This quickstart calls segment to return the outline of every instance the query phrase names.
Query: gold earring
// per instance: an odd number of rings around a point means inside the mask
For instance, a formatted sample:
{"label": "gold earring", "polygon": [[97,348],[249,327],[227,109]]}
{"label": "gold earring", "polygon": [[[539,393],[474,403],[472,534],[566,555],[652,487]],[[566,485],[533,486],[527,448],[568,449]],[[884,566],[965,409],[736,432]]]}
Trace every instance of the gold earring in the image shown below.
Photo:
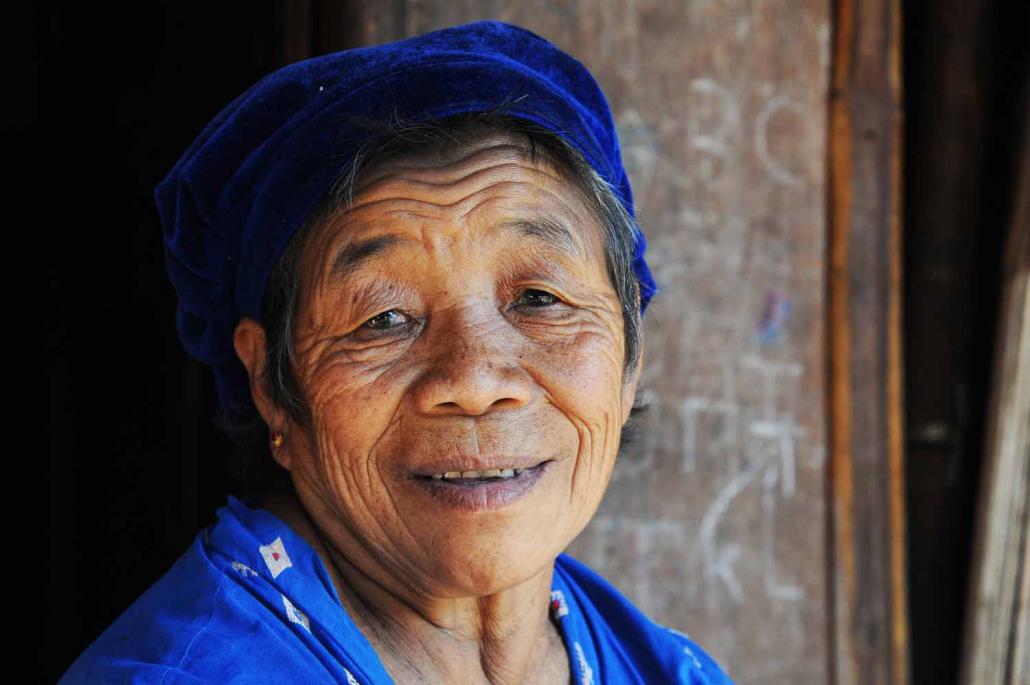
{"label": "gold earring", "polygon": [[283,435],[280,431],[274,431],[272,438],[273,445],[277,448],[281,446],[284,440]]}

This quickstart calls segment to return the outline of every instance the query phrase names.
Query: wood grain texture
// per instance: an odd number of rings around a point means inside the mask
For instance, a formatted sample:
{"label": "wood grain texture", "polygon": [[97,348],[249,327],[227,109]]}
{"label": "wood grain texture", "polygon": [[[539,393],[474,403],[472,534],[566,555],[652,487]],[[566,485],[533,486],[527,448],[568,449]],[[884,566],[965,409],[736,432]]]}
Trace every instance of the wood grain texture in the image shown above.
{"label": "wood grain texture", "polygon": [[901,363],[901,161],[903,116],[900,75],[900,12],[897,2],[883,1],[845,1],[836,4],[830,119],[830,244],[831,484],[833,508],[833,640],[835,647],[834,682],[843,685],[858,683],[906,683],[909,679],[905,583]]}

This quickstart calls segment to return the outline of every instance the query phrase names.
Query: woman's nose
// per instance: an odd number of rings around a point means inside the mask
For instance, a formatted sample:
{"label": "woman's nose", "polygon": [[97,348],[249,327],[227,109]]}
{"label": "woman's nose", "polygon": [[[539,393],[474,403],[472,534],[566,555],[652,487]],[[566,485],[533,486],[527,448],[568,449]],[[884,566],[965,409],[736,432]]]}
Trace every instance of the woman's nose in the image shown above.
{"label": "woman's nose", "polygon": [[532,378],[519,363],[518,341],[504,323],[496,326],[480,322],[478,324],[466,323],[458,330],[452,329],[438,332],[439,341],[430,365],[419,379],[414,394],[416,405],[421,412],[428,414],[453,414],[480,415],[494,410],[519,408],[531,402],[534,384]]}

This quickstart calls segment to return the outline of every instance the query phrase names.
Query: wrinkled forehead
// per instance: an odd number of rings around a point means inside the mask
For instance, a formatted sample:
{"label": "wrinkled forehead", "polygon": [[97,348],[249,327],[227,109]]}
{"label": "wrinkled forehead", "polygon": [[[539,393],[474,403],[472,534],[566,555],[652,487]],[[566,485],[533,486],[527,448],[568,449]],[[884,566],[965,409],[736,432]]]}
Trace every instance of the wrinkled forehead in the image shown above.
{"label": "wrinkled forehead", "polygon": [[[304,259],[312,276],[324,275],[343,244],[359,241],[378,234],[391,233],[408,219],[416,223],[427,218],[454,222],[456,231],[464,219],[486,221],[491,234],[501,239],[520,235],[543,238],[589,265],[603,268],[604,260],[601,218],[583,187],[575,179],[575,171],[544,146],[532,146],[524,136],[503,131],[486,131],[455,141],[436,141],[411,147],[403,144],[370,162],[355,181],[351,202],[326,218],[308,242]],[[495,222],[506,228],[519,224],[514,231],[493,231]],[[368,249],[376,249],[376,243],[367,241]]]}
{"label": "wrinkled forehead", "polygon": [[534,138],[524,132],[492,126],[476,129],[469,126],[458,126],[452,133],[444,126],[424,136],[407,135],[392,141],[376,152],[357,179],[356,188],[372,183],[386,171],[403,167],[409,168],[430,169],[455,165],[477,153],[492,153],[498,157],[530,163],[539,168],[561,174],[568,182],[573,183],[573,172],[539,137]]}

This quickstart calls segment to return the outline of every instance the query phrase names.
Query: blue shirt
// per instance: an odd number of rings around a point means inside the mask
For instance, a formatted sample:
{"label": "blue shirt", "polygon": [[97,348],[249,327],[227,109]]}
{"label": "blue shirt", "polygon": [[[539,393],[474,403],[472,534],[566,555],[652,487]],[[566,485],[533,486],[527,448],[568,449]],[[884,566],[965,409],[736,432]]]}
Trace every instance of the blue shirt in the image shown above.
{"label": "blue shirt", "polygon": [[[345,610],[323,562],[309,543],[271,511],[251,506],[256,495],[239,499],[229,494],[227,505],[217,509],[217,521],[200,532],[186,552],[81,654],[60,679],[59,685],[78,683],[328,683],[379,685],[394,683],[375,651]],[[608,582],[577,560],[563,553],[557,557],[553,573],[551,611],[568,651],[573,682],[577,685],[624,683],[715,685],[733,684],[719,667],[689,636],[651,621]]]}

